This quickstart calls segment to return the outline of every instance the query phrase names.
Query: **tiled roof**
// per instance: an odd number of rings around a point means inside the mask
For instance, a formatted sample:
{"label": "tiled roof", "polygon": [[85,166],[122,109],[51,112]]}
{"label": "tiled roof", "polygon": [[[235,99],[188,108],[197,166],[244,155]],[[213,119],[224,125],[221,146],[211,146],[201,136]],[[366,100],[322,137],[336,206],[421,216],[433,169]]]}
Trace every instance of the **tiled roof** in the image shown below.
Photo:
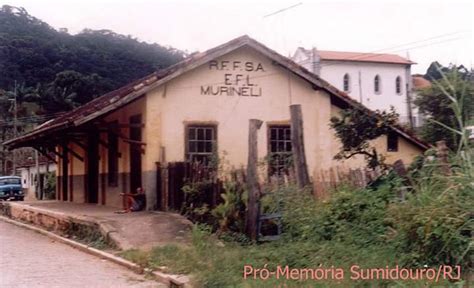
{"label": "tiled roof", "polygon": [[415,89],[421,89],[426,88],[431,86],[431,82],[423,77],[424,76],[418,75],[413,75],[412,77],[413,81],[413,85]]}
{"label": "tiled roof", "polygon": [[[395,54],[379,53],[350,52],[338,51],[316,50],[321,60],[332,61],[344,61],[367,62],[386,63],[407,65],[416,64],[416,63],[410,60]],[[312,51],[299,47],[306,53],[304,54],[312,53]]]}
{"label": "tiled roof", "polygon": [[[23,168],[34,167],[36,164],[35,158],[34,160],[33,157],[31,157],[18,161],[17,166],[17,168]],[[43,155],[39,155],[38,160],[39,165],[54,164],[54,163],[45,156]]]}
{"label": "tiled roof", "polygon": [[[163,70],[158,71],[135,81],[121,88],[108,93],[91,101],[86,104],[64,114],[57,118],[42,125],[30,132],[20,137],[8,141],[3,144],[11,149],[24,146],[31,145],[35,139],[46,136],[69,127],[76,127],[96,119],[121,107],[137,99],[150,90],[161,85],[174,78],[207,62],[244,46],[248,46],[260,52],[274,61],[274,63],[288,70],[309,82],[316,87],[326,91],[331,95],[350,106],[355,106],[363,108],[370,114],[375,115],[375,113],[350,97],[327,82],[298,64],[267,47],[246,35],[245,35],[213,48],[201,53],[195,53],[184,60]],[[402,128],[397,126],[392,128],[402,136],[419,146],[426,149],[429,145],[418,139],[413,135]]]}

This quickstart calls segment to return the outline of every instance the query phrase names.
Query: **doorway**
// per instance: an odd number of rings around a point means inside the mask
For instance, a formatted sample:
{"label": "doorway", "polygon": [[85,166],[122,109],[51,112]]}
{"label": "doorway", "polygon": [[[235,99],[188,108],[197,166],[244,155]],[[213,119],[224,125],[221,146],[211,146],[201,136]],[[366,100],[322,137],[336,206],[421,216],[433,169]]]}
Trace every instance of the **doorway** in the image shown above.
{"label": "doorway", "polygon": [[129,146],[130,164],[130,189],[131,193],[135,193],[136,189],[142,186],[142,161],[141,150],[142,148],[140,144],[142,140],[142,133],[141,129],[142,121],[142,117],[139,113],[139,115],[134,115],[129,118],[129,137],[131,141]]}
{"label": "doorway", "polygon": [[[67,144],[63,144],[62,147],[62,164],[61,162],[62,170],[61,188],[62,192],[62,201],[68,201],[68,185],[69,171],[68,167],[69,161],[68,162]],[[38,178],[37,181],[39,180]]]}
{"label": "doorway", "polygon": [[99,136],[98,132],[91,132],[88,138],[87,152],[86,179],[86,203],[98,203],[98,193],[99,171],[99,155],[98,151],[99,143]]}

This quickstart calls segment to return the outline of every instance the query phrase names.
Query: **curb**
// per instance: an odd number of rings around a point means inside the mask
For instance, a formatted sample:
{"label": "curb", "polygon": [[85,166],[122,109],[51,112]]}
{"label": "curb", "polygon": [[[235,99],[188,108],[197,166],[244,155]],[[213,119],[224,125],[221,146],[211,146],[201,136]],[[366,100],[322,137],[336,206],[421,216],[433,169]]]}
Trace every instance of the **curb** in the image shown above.
{"label": "curb", "polygon": [[145,272],[150,272],[154,279],[171,287],[192,287],[187,283],[186,279],[181,280],[183,277],[188,278],[185,276],[171,275],[156,271],[145,269],[132,262],[117,256],[69,239],[37,227],[14,220],[0,215],[0,220],[23,228],[28,229],[53,239],[59,242],[70,246],[81,251],[89,254],[109,261],[122,266],[138,274],[142,274]]}

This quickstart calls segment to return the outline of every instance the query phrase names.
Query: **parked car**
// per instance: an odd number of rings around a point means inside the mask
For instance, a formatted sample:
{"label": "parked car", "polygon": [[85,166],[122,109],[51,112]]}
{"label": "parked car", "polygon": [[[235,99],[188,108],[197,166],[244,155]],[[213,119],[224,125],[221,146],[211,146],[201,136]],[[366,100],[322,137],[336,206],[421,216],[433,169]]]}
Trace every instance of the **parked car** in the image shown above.
{"label": "parked car", "polygon": [[21,177],[15,176],[0,176],[0,200],[16,200],[23,201],[24,199],[24,194],[22,190],[21,179]]}

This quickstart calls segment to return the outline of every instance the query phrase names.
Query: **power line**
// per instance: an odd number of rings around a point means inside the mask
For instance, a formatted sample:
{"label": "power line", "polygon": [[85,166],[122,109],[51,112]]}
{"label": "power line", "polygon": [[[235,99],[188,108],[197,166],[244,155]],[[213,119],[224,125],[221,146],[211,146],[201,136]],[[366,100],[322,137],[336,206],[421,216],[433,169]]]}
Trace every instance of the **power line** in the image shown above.
{"label": "power line", "polygon": [[[453,35],[462,33],[463,34],[468,32],[466,31],[454,31],[456,32],[452,32],[439,35],[415,41],[409,42],[406,43],[375,50],[357,55],[356,56],[345,58],[348,60],[354,60],[362,58],[367,58],[367,56],[376,56],[378,55],[373,55],[371,54],[385,51],[389,52],[395,48],[397,48],[428,41]],[[408,49],[410,49],[410,47],[406,47],[406,48],[399,50],[402,51]],[[423,46],[416,46],[415,48],[421,47],[425,47]],[[448,39],[445,41],[450,41],[453,39]],[[431,43],[426,44],[431,46]]]}
{"label": "power line", "polygon": [[[65,113],[66,112],[58,112],[56,113],[47,114],[33,115],[25,116],[21,117],[17,117],[17,120],[32,120],[51,117],[56,117],[61,115]],[[5,120],[0,120],[0,122],[9,122],[11,121],[7,120],[3,119]]]}
{"label": "power line", "polygon": [[[39,122],[44,122],[60,116],[61,115],[65,113],[63,112],[59,113],[49,114],[41,116],[36,116],[18,117],[17,119],[18,123],[16,124],[23,124],[21,125],[28,124],[35,124]],[[0,121],[0,127],[5,127],[14,125],[10,122],[12,121],[2,120],[4,121]]]}
{"label": "power line", "polygon": [[263,18],[266,18],[283,12],[291,9],[301,5],[304,3],[300,2],[298,3],[293,5],[276,11],[269,14],[263,16]]}
{"label": "power line", "polygon": [[[467,37],[458,37],[454,38],[451,38],[435,42],[432,42],[421,45],[415,46],[411,46],[396,50],[390,50],[397,47],[401,47],[404,45],[395,46],[392,48],[386,48],[378,51],[386,51],[392,53],[408,50],[412,50],[428,46],[430,46],[447,42],[455,41],[456,40],[465,38]],[[381,54],[372,55],[377,52],[366,52],[368,53],[363,53],[356,56],[344,58],[343,61],[351,60],[368,59],[381,56],[379,55]],[[330,63],[326,64],[322,64],[319,66],[324,67],[335,65],[336,65],[336,63]],[[412,42],[414,43],[427,42],[425,41],[418,41],[416,42]]]}
{"label": "power line", "polygon": [[[466,38],[467,37],[455,37],[457,38],[452,38],[441,41],[433,42],[427,44],[411,47],[407,48],[410,50],[411,50],[428,46],[444,43]],[[398,52],[403,51],[408,49],[399,49],[391,52]]]}
{"label": "power line", "polygon": [[442,38],[444,37],[462,33],[467,33],[467,31],[455,31],[453,32],[452,32],[435,36],[427,38],[420,40],[409,42],[402,44],[397,45],[386,48],[379,49],[372,52],[367,52],[370,53],[375,53],[393,49],[413,44],[416,44],[421,42],[425,42],[429,40],[433,40],[438,38]]}

